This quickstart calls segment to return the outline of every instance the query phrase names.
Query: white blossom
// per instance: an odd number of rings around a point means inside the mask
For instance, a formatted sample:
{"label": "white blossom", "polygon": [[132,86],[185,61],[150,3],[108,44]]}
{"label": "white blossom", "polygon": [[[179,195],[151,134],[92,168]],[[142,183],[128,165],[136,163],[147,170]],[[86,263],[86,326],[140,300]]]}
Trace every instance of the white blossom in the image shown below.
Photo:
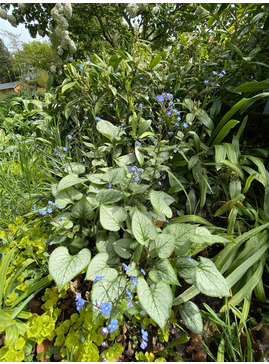
{"label": "white blossom", "polygon": [[152,13],[153,15],[157,15],[159,13],[160,9],[158,6],[154,6],[152,9]]}
{"label": "white blossom", "polygon": [[137,9],[138,11],[136,3],[129,3],[127,7],[127,10],[130,16],[130,17],[134,18],[137,14]]}
{"label": "white blossom", "polygon": [[51,11],[51,15],[54,20],[58,20],[57,19],[59,15],[59,13],[57,9],[56,8],[55,6]]}
{"label": "white blossom", "polygon": [[50,68],[50,70],[52,73],[56,73],[56,66],[52,65]]}
{"label": "white blossom", "polygon": [[62,47],[60,46],[58,46],[57,49],[58,55],[61,56],[64,54],[64,51]]}
{"label": "white blossom", "polygon": [[75,53],[77,50],[77,48],[73,40],[70,40],[69,47],[69,49],[71,53]]}
{"label": "white blossom", "polygon": [[63,15],[68,19],[70,19],[72,16],[72,7],[71,3],[64,3],[63,6]]}
{"label": "white blossom", "polygon": [[148,7],[148,3],[139,3],[138,5],[140,10],[142,10],[142,11],[146,9]]}
{"label": "white blossom", "polygon": [[56,3],[55,8],[61,13],[63,10],[63,5],[60,3]]}
{"label": "white blossom", "polygon": [[63,16],[59,15],[57,19],[58,25],[61,29],[67,29],[69,25],[67,20]]}
{"label": "white blossom", "polygon": [[4,9],[0,8],[0,16],[1,18],[6,20],[7,18],[7,13]]}

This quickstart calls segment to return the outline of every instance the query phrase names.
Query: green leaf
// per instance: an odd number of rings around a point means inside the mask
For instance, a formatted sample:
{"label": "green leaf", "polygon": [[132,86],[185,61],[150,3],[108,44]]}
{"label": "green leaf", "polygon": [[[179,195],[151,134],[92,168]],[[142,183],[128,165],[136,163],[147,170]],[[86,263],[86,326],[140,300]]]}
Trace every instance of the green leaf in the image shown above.
{"label": "green leaf", "polygon": [[157,232],[155,227],[153,223],[149,218],[139,211],[137,211],[133,214],[132,221],[132,231],[135,238],[140,244],[145,245],[146,241],[150,239],[150,240],[154,240],[157,236]]}
{"label": "green leaf", "polygon": [[75,189],[76,188],[71,187],[70,188],[63,190],[56,194],[55,199],[55,203],[59,205],[61,209],[65,208],[67,204],[72,203],[76,200],[80,200],[83,196],[84,195]]}
{"label": "green leaf", "polygon": [[173,235],[166,234],[162,233],[164,234],[158,234],[157,238],[153,241],[153,244],[155,248],[158,253],[159,258],[164,259],[169,258],[174,250],[175,240]]}
{"label": "green leaf", "polygon": [[198,263],[197,261],[193,259],[189,259],[185,257],[178,257],[176,261],[176,266],[179,276],[185,280],[188,284],[193,284],[193,277],[195,273],[196,269],[197,265],[198,267]]}
{"label": "green leaf", "polygon": [[218,270],[215,265],[211,260],[201,257],[200,258],[200,262],[197,267],[193,278],[193,282],[195,286],[201,292],[206,295],[213,297],[221,297],[225,296],[229,297],[230,295],[229,289],[227,283],[225,279]]}
{"label": "green leaf", "polygon": [[1,333],[5,332],[6,328],[11,325],[15,322],[12,318],[11,315],[4,311],[5,310],[0,309],[0,333]]}
{"label": "green leaf", "polygon": [[113,189],[108,189],[106,190],[102,190],[97,193],[95,199],[96,197],[96,200],[105,205],[106,204],[111,204],[115,202],[119,201],[124,198],[124,194],[120,191]]}
{"label": "green leaf", "polygon": [[60,291],[63,287],[81,272],[89,263],[91,259],[91,251],[85,248],[81,250],[78,254],[74,256],[70,256],[67,247],[57,247],[52,253],[49,258],[49,271],[51,275],[56,283]]}
{"label": "green leaf", "polygon": [[80,200],[72,207],[71,214],[74,218],[84,218],[89,220],[93,219],[94,215],[94,210],[91,204],[85,196]]}
{"label": "green leaf", "polygon": [[85,173],[85,166],[81,164],[77,163],[70,163],[70,166],[68,166],[68,169],[67,169],[69,173],[71,173],[79,175]]}
{"label": "green leaf", "polygon": [[161,193],[158,191],[151,190],[149,194],[150,200],[153,207],[156,211],[167,216],[169,218],[173,217],[172,216],[172,211],[168,204],[166,202],[162,197]]}
{"label": "green leaf", "polygon": [[101,205],[100,210],[100,221],[104,229],[106,229],[112,231],[116,231],[120,230],[121,226],[121,223],[126,220],[127,216],[127,214],[124,208],[123,207],[115,206],[109,206]]}
{"label": "green leaf", "polygon": [[150,271],[149,276],[152,281],[156,283],[161,282],[167,283],[168,284],[179,285],[176,274],[173,268],[168,259],[164,259],[157,262],[153,270]]}
{"label": "green leaf", "polygon": [[175,245],[174,250],[177,255],[183,255],[187,254],[191,244],[191,238],[194,234],[195,232],[196,226],[195,226],[188,224],[170,224],[162,231],[166,234],[170,234],[174,236],[175,241]]}
{"label": "green leaf", "polygon": [[149,287],[147,283],[143,277],[139,277],[137,285],[137,292],[139,301],[143,308],[147,313],[160,327],[164,332],[164,328],[170,315],[170,311],[172,306],[173,298],[172,292],[170,286],[164,282],[160,282],[156,284],[153,288]]}
{"label": "green leaf", "polygon": [[188,302],[184,303],[180,309],[181,317],[183,322],[189,330],[199,335],[203,335],[203,323],[200,311],[198,307],[192,302]]}
{"label": "green leaf", "polygon": [[74,86],[76,83],[76,81],[75,81],[68,83],[63,86],[62,89],[62,93],[63,93],[67,90]]}
{"label": "green leaf", "polygon": [[64,178],[60,180],[59,184],[58,184],[56,192],[57,194],[63,190],[73,186],[81,183],[81,181],[76,174],[68,174],[68,175],[64,177]]}
{"label": "green leaf", "polygon": [[151,60],[151,61],[149,65],[149,68],[152,69],[157,66],[162,59],[163,58],[159,55],[155,57]]}
{"label": "green leaf", "polygon": [[235,92],[251,92],[258,91],[266,89],[269,89],[269,82],[267,81],[263,81],[261,82],[248,82],[237,87],[232,91]]}
{"label": "green leaf", "polygon": [[133,242],[133,240],[125,238],[118,240],[115,242],[113,244],[114,249],[117,254],[124,259],[128,259],[131,257],[130,246]]}
{"label": "green leaf", "polygon": [[96,127],[99,132],[110,140],[113,141],[118,135],[119,137],[120,129],[109,122],[105,120],[102,120],[98,122]]}
{"label": "green leaf", "polygon": [[109,257],[110,256],[106,253],[98,253],[91,261],[88,267],[86,275],[86,280],[90,280],[94,281],[97,275],[98,276],[105,276],[106,280],[110,281],[114,280],[117,276],[118,274],[116,270],[112,268],[111,268],[107,265],[107,261]]}
{"label": "green leaf", "polygon": [[121,183],[125,176],[124,169],[122,168],[114,168],[103,175],[102,178],[105,181],[111,184],[116,184]]}

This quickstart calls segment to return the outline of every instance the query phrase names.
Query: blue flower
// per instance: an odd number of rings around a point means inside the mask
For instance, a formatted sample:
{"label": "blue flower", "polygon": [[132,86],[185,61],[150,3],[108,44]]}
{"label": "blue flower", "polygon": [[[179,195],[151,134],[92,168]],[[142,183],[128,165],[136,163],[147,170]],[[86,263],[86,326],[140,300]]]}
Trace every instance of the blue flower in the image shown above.
{"label": "blue flower", "polygon": [[50,208],[48,208],[47,211],[48,213],[52,213],[52,209]]}
{"label": "blue flower", "polygon": [[102,335],[107,335],[108,333],[108,328],[106,327],[102,327],[101,331]]}
{"label": "blue flower", "polygon": [[159,181],[158,184],[161,185],[163,184]]}
{"label": "blue flower", "polygon": [[62,154],[60,154],[60,158],[64,158],[64,155]]}
{"label": "blue flower", "polygon": [[130,268],[124,263],[122,263],[123,266],[125,271],[128,272],[126,271],[130,271]]}
{"label": "blue flower", "polygon": [[151,140],[153,142],[157,139],[153,137]]}
{"label": "blue flower", "polygon": [[99,117],[95,117],[96,122],[97,121],[101,121],[101,118]]}
{"label": "blue flower", "polygon": [[42,209],[38,209],[40,210],[38,211],[40,215],[46,215],[47,214],[46,210]]}
{"label": "blue flower", "polygon": [[167,115],[170,116],[171,115],[171,111],[167,111]]}
{"label": "blue flower", "polygon": [[155,101],[165,102],[164,101],[163,95],[157,95],[155,99]]}
{"label": "blue flower", "polygon": [[102,303],[101,310],[101,314],[104,315],[110,315],[110,312],[112,308],[111,304],[108,302],[103,304]]}
{"label": "blue flower", "polygon": [[227,71],[223,70],[220,72],[225,75],[227,73],[225,72]]}
{"label": "blue flower", "polygon": [[135,179],[135,182],[139,182],[140,180],[140,178],[139,177],[135,177],[134,181]]}
{"label": "blue flower", "polygon": [[135,144],[136,146],[140,146],[141,144],[141,142],[136,142]]}
{"label": "blue flower", "polygon": [[132,301],[133,297],[129,290],[127,289],[126,288],[126,293]]}
{"label": "blue flower", "polygon": [[173,153],[177,153],[178,152],[177,149],[172,150],[175,152]]}
{"label": "blue flower", "polygon": [[56,168],[55,171],[58,172],[58,168]]}
{"label": "blue flower", "polygon": [[35,203],[32,207],[32,210],[35,211],[36,211],[36,205]]}
{"label": "blue flower", "polygon": [[173,96],[174,97],[172,94],[168,93],[165,95],[165,99],[168,100],[173,100]]}
{"label": "blue flower", "polygon": [[212,71],[213,76],[214,75],[217,75],[217,72],[216,71]]}
{"label": "blue flower", "polygon": [[76,300],[75,298],[76,302],[76,307],[78,311],[83,309],[83,306],[85,302],[81,297],[81,294],[79,293],[77,294],[76,295]]}
{"label": "blue flower", "polygon": [[110,184],[109,183],[108,188],[111,189],[112,185]]}
{"label": "blue flower", "polygon": [[64,152],[68,150],[67,149],[66,147],[62,147],[64,148],[62,149]]}
{"label": "blue flower", "polygon": [[87,58],[86,56],[87,60],[90,60],[90,58],[87,54]]}
{"label": "blue flower", "polygon": [[104,276],[96,276],[94,281],[93,284],[96,283],[96,282],[101,280],[102,279],[106,277]]}
{"label": "blue flower", "polygon": [[134,289],[135,289],[137,285],[137,278],[133,277],[132,276],[133,288]]}
{"label": "blue flower", "polygon": [[123,123],[121,123],[121,126],[124,127],[126,125]]}
{"label": "blue flower", "polygon": [[107,344],[108,343],[104,342],[100,345],[104,348],[107,348]]}
{"label": "blue flower", "polygon": [[189,127],[188,126],[188,125],[185,121],[183,124],[184,129],[185,128]]}
{"label": "blue flower", "polygon": [[143,348],[143,350],[146,349],[147,345],[147,342],[145,341],[143,341],[140,346],[142,350]]}
{"label": "blue flower", "polygon": [[205,80],[204,82],[206,85],[209,81],[210,80]]}
{"label": "blue flower", "polygon": [[140,108],[142,108],[143,104],[141,103],[137,106]]}
{"label": "blue flower", "polygon": [[221,73],[217,76],[222,77],[223,77],[223,74]]}
{"label": "blue flower", "polygon": [[174,125],[178,127],[180,125],[178,123],[174,123],[176,124]]}
{"label": "blue flower", "polygon": [[67,135],[67,137],[68,139],[72,139],[72,135],[68,134],[70,135]]}
{"label": "blue flower", "polygon": [[70,57],[69,60],[70,61],[72,62],[74,58],[72,57]]}
{"label": "blue flower", "polygon": [[169,220],[167,218],[166,223],[169,224]]}
{"label": "blue flower", "polygon": [[176,102],[180,103],[182,101],[180,99],[176,98]]}
{"label": "blue flower", "polygon": [[221,86],[217,83],[216,86],[219,87]]}
{"label": "blue flower", "polygon": [[128,308],[134,307],[133,306],[132,300],[131,299],[128,303]]}
{"label": "blue flower", "polygon": [[143,268],[141,268],[141,272],[144,276],[146,273]]}
{"label": "blue flower", "polygon": [[190,255],[189,255],[187,255],[187,259],[189,259],[190,261],[191,257]]}
{"label": "blue flower", "polygon": [[77,65],[78,65],[81,70],[83,70],[83,69],[82,65],[78,63]]}
{"label": "blue flower", "polygon": [[112,319],[109,325],[108,326],[109,332],[111,333],[117,330],[118,320],[116,319]]}
{"label": "blue flower", "polygon": [[111,107],[113,107],[113,104],[111,103],[108,105]]}
{"label": "blue flower", "polygon": [[59,221],[61,224],[63,222],[63,218],[60,218]]}
{"label": "blue flower", "polygon": [[141,328],[142,338],[144,341],[148,341],[148,332],[146,330],[142,329]]}
{"label": "blue flower", "polygon": [[179,115],[177,118],[177,121],[181,121],[181,117]]}

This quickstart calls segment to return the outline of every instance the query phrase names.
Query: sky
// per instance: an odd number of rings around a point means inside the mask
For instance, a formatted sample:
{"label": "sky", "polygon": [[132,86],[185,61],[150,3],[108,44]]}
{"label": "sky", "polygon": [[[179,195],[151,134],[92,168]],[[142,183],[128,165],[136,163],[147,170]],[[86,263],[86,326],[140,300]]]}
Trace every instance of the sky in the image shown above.
{"label": "sky", "polygon": [[23,42],[28,42],[26,43],[33,41],[33,40],[40,41],[48,40],[48,38],[46,37],[40,37],[39,35],[34,39],[31,37],[29,32],[25,27],[23,24],[19,24],[17,27],[13,27],[7,20],[2,20],[4,19],[0,18],[0,37],[4,42],[8,49],[9,47],[9,42],[8,38],[3,35],[2,32],[5,31],[12,32],[12,33],[17,35],[18,39]]}

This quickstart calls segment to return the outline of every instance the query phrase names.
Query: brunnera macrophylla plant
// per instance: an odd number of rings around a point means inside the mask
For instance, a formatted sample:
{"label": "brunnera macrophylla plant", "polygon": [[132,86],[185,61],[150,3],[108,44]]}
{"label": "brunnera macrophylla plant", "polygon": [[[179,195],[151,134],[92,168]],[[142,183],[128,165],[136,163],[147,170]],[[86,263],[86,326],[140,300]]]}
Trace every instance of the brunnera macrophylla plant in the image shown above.
{"label": "brunnera macrophylla plant", "polygon": [[[55,232],[51,245],[60,245],[53,250],[49,259],[49,270],[60,290],[80,273],[85,272],[85,280],[94,282],[91,293],[87,299],[92,305],[94,314],[109,313],[108,329],[113,332],[119,323],[117,314],[120,310],[127,315],[131,315],[142,310],[150,316],[163,331],[169,318],[175,296],[176,287],[180,286],[180,278],[193,285],[201,292],[210,296],[230,296],[229,288],[225,280],[211,260],[201,257],[199,262],[192,257],[207,246],[216,243],[230,243],[230,238],[213,234],[206,228],[195,225],[179,223],[173,217],[173,205],[176,201],[174,197],[163,191],[164,186],[169,186],[169,167],[164,163],[171,158],[170,147],[166,147],[161,138],[156,142],[144,136],[134,143],[132,152],[121,155],[125,148],[118,148],[123,130],[107,121],[99,120],[96,128],[112,145],[115,150],[112,166],[95,164],[95,172],[87,173],[84,165],[70,164],[70,173],[65,176],[53,188],[56,206],[54,215],[50,213]],[[182,320],[188,328],[197,333],[202,333],[203,328],[201,316],[198,307],[189,301],[180,306]],[[117,307],[124,296],[130,300],[123,306]],[[83,297],[77,296],[78,308],[82,306]],[[163,221],[163,229],[155,225],[157,221]],[[124,265],[125,274],[121,271]]]}

